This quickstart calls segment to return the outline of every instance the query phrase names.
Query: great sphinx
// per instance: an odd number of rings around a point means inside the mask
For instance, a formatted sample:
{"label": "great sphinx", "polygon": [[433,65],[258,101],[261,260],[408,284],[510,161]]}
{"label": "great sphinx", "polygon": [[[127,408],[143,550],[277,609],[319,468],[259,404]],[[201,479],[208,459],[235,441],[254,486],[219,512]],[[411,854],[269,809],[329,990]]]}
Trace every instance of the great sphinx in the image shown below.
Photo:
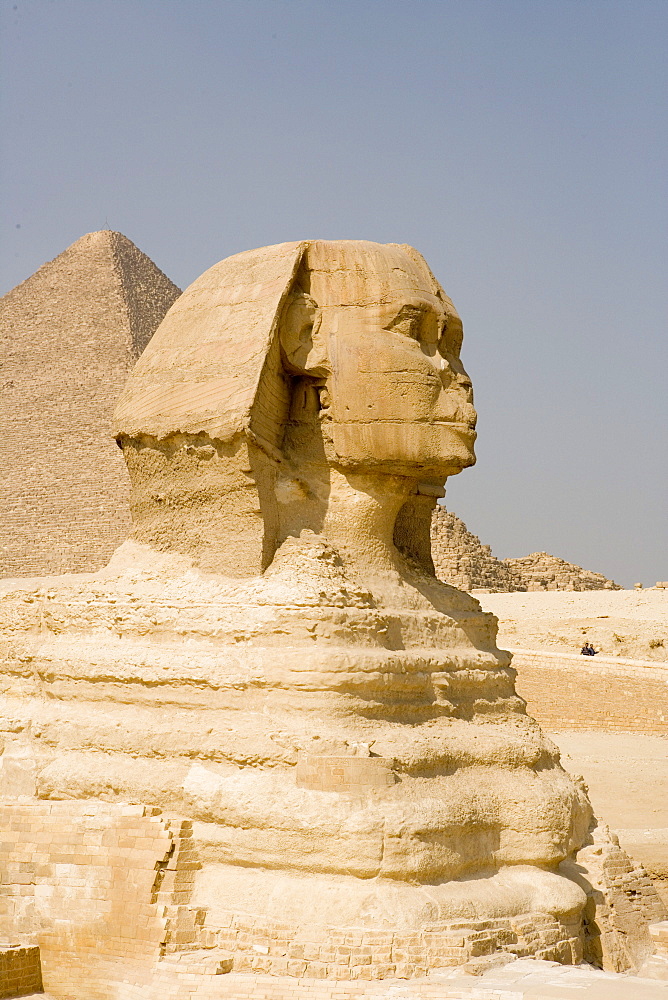
{"label": "great sphinx", "polygon": [[193,283],[173,305],[134,369],[115,412],[115,432],[130,474],[133,534],[100,574],[5,586],[3,712],[24,719],[25,793],[43,800],[146,804],[192,821],[192,876],[178,900],[197,915],[199,940],[229,950],[236,968],[309,976],[416,975],[496,949],[572,962],[582,959],[585,892],[566,866],[586,840],[593,815],[584,788],[560,767],[558,750],[541,732],[515,691],[511,656],[496,647],[496,622],[472,597],[436,580],[430,558],[428,521],[446,480],[474,462],[475,418],[470,381],[461,363],[462,321],[421,256],[409,246],[358,241],[306,241],[241,253],[214,266]]}

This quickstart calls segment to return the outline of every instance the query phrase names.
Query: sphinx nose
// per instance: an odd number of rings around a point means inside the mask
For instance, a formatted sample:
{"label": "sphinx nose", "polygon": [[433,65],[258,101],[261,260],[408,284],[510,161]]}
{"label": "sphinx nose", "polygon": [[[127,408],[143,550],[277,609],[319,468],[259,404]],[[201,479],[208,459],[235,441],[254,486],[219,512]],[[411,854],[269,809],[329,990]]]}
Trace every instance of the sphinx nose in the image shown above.
{"label": "sphinx nose", "polygon": [[434,420],[462,422],[474,426],[476,421],[476,414],[473,404],[473,395],[470,380],[466,379],[461,380],[457,376],[440,392],[434,411]]}
{"label": "sphinx nose", "polygon": [[440,359],[440,373],[441,379],[444,389],[456,388],[469,394],[472,400],[472,383],[469,376],[458,359],[449,359],[442,357]]}

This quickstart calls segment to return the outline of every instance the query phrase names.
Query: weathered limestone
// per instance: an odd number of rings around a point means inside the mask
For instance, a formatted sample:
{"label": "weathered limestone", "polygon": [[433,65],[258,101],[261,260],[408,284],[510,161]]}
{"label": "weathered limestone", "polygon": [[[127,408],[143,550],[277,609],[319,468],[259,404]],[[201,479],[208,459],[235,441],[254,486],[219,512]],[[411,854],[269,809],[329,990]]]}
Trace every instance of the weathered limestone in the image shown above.
{"label": "weathered limestone", "polygon": [[127,472],[109,434],[112,410],[131,368],[180,291],[132,242],[118,232],[104,231],[88,234],[0,299],[0,332],[2,376],[0,383],[0,467],[0,576],[25,576],[59,572],[96,570],[107,562],[115,548],[126,538],[130,527]]}
{"label": "weathered limestone", "polygon": [[174,950],[212,948],[232,957],[234,970],[335,978],[417,976],[497,950],[573,963],[582,957],[588,892],[560,867],[588,841],[592,816],[585,790],[560,768],[558,749],[545,739],[516,694],[510,656],[496,647],[496,622],[473,598],[435,579],[430,554],[429,517],[446,478],[473,463],[474,419],[470,383],[460,361],[461,321],[421,257],[410,247],[353,241],[288,243],[238,255],[211,268],[176,301],[134,369],[116,409],[115,429],[130,471],[133,536],[98,574],[4,583],[0,605],[0,703],[13,792],[39,804],[53,800],[149,804],[192,821],[184,865],[167,886],[180,930],[161,944]]}
{"label": "weathered limestone", "polygon": [[554,590],[577,591],[608,589],[618,591],[621,587],[601,574],[589,571],[543,552],[523,557],[500,560],[493,555],[489,545],[482,545],[478,537],[469,532],[464,522],[454,514],[438,504],[432,513],[431,530],[432,556],[437,577],[464,590],[487,590],[495,592]]}
{"label": "weathered limestone", "polygon": [[656,949],[648,927],[662,920],[665,910],[652,881],[641,866],[636,867],[619,845],[618,838],[602,825],[595,829],[589,845],[578,854],[577,864],[565,863],[564,870],[572,868],[572,877],[581,884],[588,897],[585,919],[586,933],[584,955],[586,961],[610,971],[623,972],[630,968],[639,969]]}

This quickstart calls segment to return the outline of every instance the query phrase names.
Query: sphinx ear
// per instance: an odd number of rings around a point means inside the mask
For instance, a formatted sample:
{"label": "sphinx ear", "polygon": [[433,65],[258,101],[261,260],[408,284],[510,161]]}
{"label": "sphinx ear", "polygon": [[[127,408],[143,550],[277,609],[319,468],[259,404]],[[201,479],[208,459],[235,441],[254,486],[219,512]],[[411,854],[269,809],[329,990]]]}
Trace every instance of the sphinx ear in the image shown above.
{"label": "sphinx ear", "polygon": [[280,338],[284,367],[293,374],[307,375],[316,378],[326,377],[330,373],[325,342],[321,332],[321,311],[314,299],[298,287],[291,295],[285,305],[280,322]]}

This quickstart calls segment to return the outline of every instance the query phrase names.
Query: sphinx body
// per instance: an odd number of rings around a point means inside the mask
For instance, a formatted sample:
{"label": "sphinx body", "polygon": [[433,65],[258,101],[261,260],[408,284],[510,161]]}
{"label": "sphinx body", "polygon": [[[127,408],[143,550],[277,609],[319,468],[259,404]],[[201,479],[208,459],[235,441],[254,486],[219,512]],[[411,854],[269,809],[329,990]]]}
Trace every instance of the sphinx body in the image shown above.
{"label": "sphinx body", "polygon": [[[585,841],[592,814],[585,792],[559,766],[558,751],[547,741],[515,692],[510,655],[496,648],[496,623],[473,598],[435,579],[429,548],[429,516],[447,478],[472,464],[475,420],[470,382],[460,362],[461,321],[420,255],[410,247],[350,241],[282,244],[238,255],[211,268],[176,301],[136,366],[117,407],[114,427],[130,473],[133,534],[101,574],[4,584],[3,714],[26,721],[29,790],[42,799],[96,799],[154,805],[192,820],[197,863],[187,903],[206,911],[205,928],[230,928],[241,914],[270,942],[264,968],[273,970],[272,929],[280,924],[316,951],[333,935],[376,933],[413,958],[404,968],[421,969],[462,961],[484,934],[487,945],[571,961],[580,957],[584,892],[559,869]],[[521,937],[528,913],[533,915],[531,935]],[[376,974],[391,965],[382,955]]]}

